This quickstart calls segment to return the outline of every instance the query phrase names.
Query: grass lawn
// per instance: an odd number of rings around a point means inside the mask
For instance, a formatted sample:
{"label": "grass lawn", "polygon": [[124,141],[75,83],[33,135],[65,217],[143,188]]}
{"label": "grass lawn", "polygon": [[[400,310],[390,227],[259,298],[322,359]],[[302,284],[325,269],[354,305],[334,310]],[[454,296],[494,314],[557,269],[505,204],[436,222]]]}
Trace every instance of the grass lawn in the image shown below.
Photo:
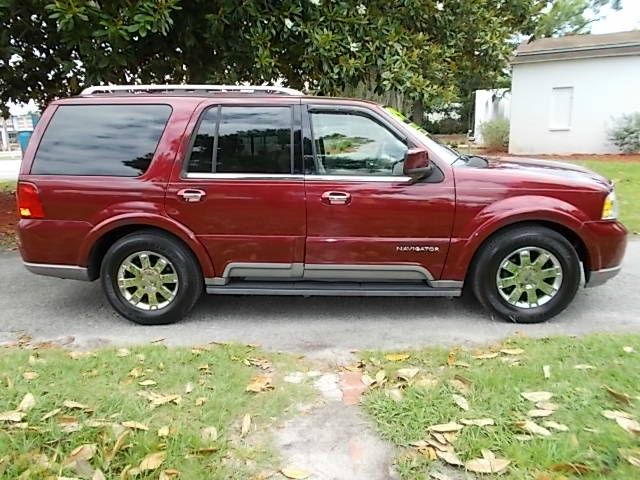
{"label": "grass lawn", "polygon": [[16,186],[16,182],[14,181],[0,181],[0,192],[8,192],[10,193],[15,191]]}
{"label": "grass lawn", "polygon": [[[0,352],[0,478],[51,479],[64,477],[102,479],[248,479],[279,461],[270,447],[268,430],[294,403],[311,395],[311,387],[286,383],[280,379],[293,364],[292,357],[278,354],[266,354],[250,346],[230,345],[210,345],[193,348],[170,348],[154,345],[127,349],[104,349],[79,355],[57,348],[30,349],[10,348]],[[272,379],[274,389],[264,388],[267,378]],[[256,392],[246,390],[251,383]]]}
{"label": "grass lawn", "polygon": [[620,204],[620,219],[632,233],[640,233],[640,162],[627,162],[591,160],[589,161],[579,161],[579,163],[609,178],[615,182],[616,190]]}
{"label": "grass lawn", "polygon": [[[640,335],[600,335],[581,338],[561,337],[536,340],[519,338],[480,351],[460,349],[448,350],[432,348],[388,356],[381,352],[366,352],[362,357],[369,381],[378,378],[364,397],[364,408],[373,419],[382,435],[400,447],[397,468],[403,479],[428,479],[432,472],[448,468],[464,474],[465,465],[474,469],[487,467],[488,461],[465,464],[473,458],[491,458],[488,449],[499,459],[510,460],[508,467],[495,460],[494,467],[505,467],[500,478],[511,479],[559,480],[568,478],[601,479],[623,479],[640,478],[640,408]],[[443,465],[456,461],[450,452],[455,452],[462,466]],[[464,420],[486,419],[476,425]],[[540,392],[532,397],[528,392]]]}

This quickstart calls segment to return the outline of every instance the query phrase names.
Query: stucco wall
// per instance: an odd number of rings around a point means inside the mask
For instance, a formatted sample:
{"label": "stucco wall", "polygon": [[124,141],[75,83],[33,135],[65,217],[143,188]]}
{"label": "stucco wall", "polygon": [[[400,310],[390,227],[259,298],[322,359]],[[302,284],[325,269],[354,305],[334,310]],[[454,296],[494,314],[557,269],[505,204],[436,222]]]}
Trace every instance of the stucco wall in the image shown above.
{"label": "stucco wall", "polygon": [[[625,113],[640,112],[640,56],[596,58],[523,64],[513,65],[510,138],[509,153],[526,154],[615,153],[619,150],[607,140],[607,132],[613,123],[611,119]],[[560,95],[553,88],[573,87],[569,127],[554,125],[553,119],[558,116],[556,105],[566,100],[556,100]]]}

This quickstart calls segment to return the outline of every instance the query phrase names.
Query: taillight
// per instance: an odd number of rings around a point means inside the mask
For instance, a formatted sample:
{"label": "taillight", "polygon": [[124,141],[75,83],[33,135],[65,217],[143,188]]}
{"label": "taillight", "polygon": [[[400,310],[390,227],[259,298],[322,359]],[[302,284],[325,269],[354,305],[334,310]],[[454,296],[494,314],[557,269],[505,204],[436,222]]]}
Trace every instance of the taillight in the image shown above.
{"label": "taillight", "polygon": [[44,209],[36,185],[29,183],[19,182],[17,190],[17,198],[18,212],[21,218],[45,218]]}

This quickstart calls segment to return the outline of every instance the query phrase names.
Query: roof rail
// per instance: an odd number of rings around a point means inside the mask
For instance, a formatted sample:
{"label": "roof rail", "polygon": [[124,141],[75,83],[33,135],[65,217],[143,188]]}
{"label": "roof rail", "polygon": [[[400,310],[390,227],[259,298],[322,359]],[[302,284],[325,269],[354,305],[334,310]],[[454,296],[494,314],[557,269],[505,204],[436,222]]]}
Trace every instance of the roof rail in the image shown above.
{"label": "roof rail", "polygon": [[297,90],[285,87],[273,86],[253,86],[231,85],[208,85],[204,84],[194,85],[180,85],[174,84],[172,85],[116,85],[94,86],[86,88],[81,92],[81,95],[90,95],[98,93],[131,92],[160,91],[160,92],[183,91],[227,92],[250,93],[259,92],[290,95],[296,96],[305,94]]}

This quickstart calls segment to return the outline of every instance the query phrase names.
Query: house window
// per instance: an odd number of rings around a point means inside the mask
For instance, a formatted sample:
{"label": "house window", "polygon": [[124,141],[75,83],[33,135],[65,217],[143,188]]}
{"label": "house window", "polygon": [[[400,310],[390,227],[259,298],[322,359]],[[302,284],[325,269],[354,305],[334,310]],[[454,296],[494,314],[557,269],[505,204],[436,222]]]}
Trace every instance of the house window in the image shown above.
{"label": "house window", "polygon": [[557,87],[552,89],[551,102],[551,110],[549,128],[551,130],[569,130],[571,127],[571,122],[573,103],[573,87]]}

